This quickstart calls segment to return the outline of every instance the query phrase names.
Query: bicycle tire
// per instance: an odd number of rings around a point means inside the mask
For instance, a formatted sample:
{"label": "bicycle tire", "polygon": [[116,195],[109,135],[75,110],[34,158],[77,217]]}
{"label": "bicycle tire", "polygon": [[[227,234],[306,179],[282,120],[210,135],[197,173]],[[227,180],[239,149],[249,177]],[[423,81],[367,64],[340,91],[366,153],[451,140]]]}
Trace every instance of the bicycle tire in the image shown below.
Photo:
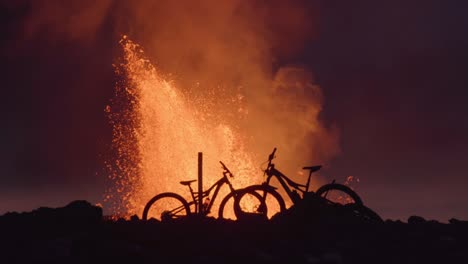
{"label": "bicycle tire", "polygon": [[162,193],[157,195],[150,200],[148,202],[145,206],[142,217],[143,220],[147,220],[149,211],[153,205],[154,204],[158,201],[165,199],[172,198],[181,203],[177,206],[180,206],[175,208],[180,208],[180,213],[176,215],[166,214],[164,217],[163,214],[171,212],[169,211],[163,211],[163,213],[159,216],[157,217],[160,217],[159,221],[173,220],[175,218],[187,216],[191,214],[189,205],[187,201],[181,196],[175,193],[168,192],[166,193]]}
{"label": "bicycle tire", "polygon": [[243,197],[247,194],[251,194],[255,196],[254,192],[260,195],[260,200],[264,209],[259,211],[258,213],[265,216],[266,218],[271,219],[272,216],[268,218],[268,206],[265,201],[261,201],[263,196],[263,192],[267,193],[265,197],[269,195],[275,199],[277,204],[279,205],[279,209],[278,213],[282,213],[282,212],[286,211],[286,206],[284,200],[280,194],[272,186],[266,185],[253,185],[240,190],[239,189],[239,193],[236,198],[234,205],[234,211],[237,218],[246,213],[242,209],[240,204]]}
{"label": "bicycle tire", "polygon": [[[225,220],[229,220],[225,217],[226,215],[225,210],[226,205],[231,198],[235,200],[233,200],[234,204],[236,200],[236,197],[239,193],[239,191],[234,191],[225,196],[221,202],[219,206],[218,213],[218,219]],[[257,199],[261,200],[261,195],[257,193],[253,194]],[[237,217],[234,211],[234,215],[236,216],[237,219]],[[236,219],[231,219],[234,220],[238,220]]]}
{"label": "bicycle tire", "polygon": [[352,211],[355,217],[356,216],[361,220],[366,223],[374,223],[378,224],[380,223],[384,223],[384,220],[374,211],[368,207],[363,205],[353,204],[348,204],[344,206],[346,207],[345,208],[352,210]]}
{"label": "bicycle tire", "polygon": [[[346,194],[353,199],[354,203],[354,204],[363,205],[362,199],[361,199],[357,193],[347,186],[345,185],[334,183],[330,183],[332,184],[326,184],[320,187],[315,193],[320,196],[326,199],[326,194],[330,191],[331,191],[335,190],[340,191]],[[329,200],[329,201],[334,203],[333,201]]]}

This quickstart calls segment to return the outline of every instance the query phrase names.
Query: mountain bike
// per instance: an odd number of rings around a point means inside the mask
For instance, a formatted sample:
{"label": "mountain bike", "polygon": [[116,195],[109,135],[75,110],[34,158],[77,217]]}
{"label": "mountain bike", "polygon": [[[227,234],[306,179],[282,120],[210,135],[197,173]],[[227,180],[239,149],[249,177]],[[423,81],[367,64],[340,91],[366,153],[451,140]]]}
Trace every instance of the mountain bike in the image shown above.
{"label": "mountain bike", "polygon": [[276,147],[273,151],[268,157],[268,164],[264,172],[264,176],[266,176],[266,181],[259,185],[253,185],[242,189],[235,199],[234,210],[236,215],[240,215],[245,211],[243,205],[243,198],[250,196],[256,196],[255,193],[260,194],[261,198],[256,206],[256,213],[266,216],[271,219],[272,215],[268,215],[268,208],[272,205],[276,206],[275,210],[270,211],[282,212],[286,210],[284,199],[282,197],[270,183],[272,178],[276,178],[294,205],[300,203],[305,198],[318,198],[330,204],[349,204],[353,210],[359,210],[362,214],[366,213],[361,208],[363,205],[361,198],[352,189],[345,185],[335,183],[335,181],[329,184],[324,185],[314,192],[309,190],[312,173],[321,169],[321,165],[304,167],[303,169],[309,171],[308,181],[305,185],[295,182],[278,170],[272,162],[275,157]]}
{"label": "mountain bike", "polygon": [[[214,203],[222,186],[226,184],[229,188],[230,192],[224,197],[219,206],[218,213],[218,218],[225,219],[226,214],[225,210],[227,204],[231,199],[233,203],[238,191],[234,189],[228,177],[234,177],[230,170],[226,166],[223,162],[219,161],[223,169],[223,176],[209,188],[205,191],[202,192],[203,206],[199,209],[199,195],[197,191],[196,193],[190,185],[197,180],[181,181],[180,184],[188,187],[191,195],[192,201],[189,202],[180,195],[172,192],[167,192],[159,194],[150,199],[144,208],[142,216],[142,220],[148,220],[149,217],[161,221],[169,221],[195,214],[199,214],[206,216],[210,213]],[[251,194],[258,202],[261,198],[260,194]],[[210,198],[210,194],[214,189],[214,193]]]}

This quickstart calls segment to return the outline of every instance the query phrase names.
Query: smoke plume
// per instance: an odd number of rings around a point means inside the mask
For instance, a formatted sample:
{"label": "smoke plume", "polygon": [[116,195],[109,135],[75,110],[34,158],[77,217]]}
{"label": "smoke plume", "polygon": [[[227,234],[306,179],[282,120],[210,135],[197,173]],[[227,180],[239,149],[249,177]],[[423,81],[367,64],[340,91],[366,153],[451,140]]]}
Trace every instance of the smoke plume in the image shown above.
{"label": "smoke plume", "polygon": [[[231,120],[246,137],[246,146],[258,156],[258,163],[263,162],[274,147],[278,148],[278,167],[294,178],[301,166],[328,161],[339,152],[338,132],[325,126],[320,117],[323,105],[323,94],[312,73],[306,67],[287,63],[305,51],[304,43],[317,35],[316,24],[318,12],[312,1],[244,1],[238,0],[216,1],[173,1],[169,0],[151,1],[89,1],[32,1],[27,5],[28,17],[23,29],[24,38],[31,38],[46,35],[55,40],[86,42],[105,32],[111,32],[115,41],[124,34],[143,47],[146,55],[159,71],[167,75],[183,92],[193,98],[193,105],[210,110],[213,119]],[[215,101],[196,100],[208,94],[215,94]],[[230,98],[238,98],[238,103],[234,105],[229,103]],[[120,56],[117,49],[116,57]]]}

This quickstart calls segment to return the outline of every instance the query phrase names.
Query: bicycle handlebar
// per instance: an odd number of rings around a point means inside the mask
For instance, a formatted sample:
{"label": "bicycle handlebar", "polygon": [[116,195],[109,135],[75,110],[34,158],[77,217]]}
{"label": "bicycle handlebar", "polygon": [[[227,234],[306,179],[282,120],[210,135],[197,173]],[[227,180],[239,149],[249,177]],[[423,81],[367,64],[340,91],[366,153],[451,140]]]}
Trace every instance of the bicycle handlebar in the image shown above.
{"label": "bicycle handlebar", "polygon": [[267,167],[268,169],[271,165],[272,160],[276,157],[274,156],[277,149],[276,147],[275,147],[270,155],[269,154],[268,161],[268,167]]}
{"label": "bicycle handlebar", "polygon": [[229,177],[233,177],[234,175],[232,173],[226,166],[222,161],[219,161],[226,173],[227,173],[231,176]]}

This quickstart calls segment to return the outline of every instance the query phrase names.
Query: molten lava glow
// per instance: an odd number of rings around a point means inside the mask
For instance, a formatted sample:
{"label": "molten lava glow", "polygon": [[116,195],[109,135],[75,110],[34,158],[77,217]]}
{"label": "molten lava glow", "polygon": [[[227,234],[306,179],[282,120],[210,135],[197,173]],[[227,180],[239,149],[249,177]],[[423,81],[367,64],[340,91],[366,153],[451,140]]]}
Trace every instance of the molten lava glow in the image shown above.
{"label": "molten lava glow", "polygon": [[[125,37],[121,41],[123,56],[115,68],[119,80],[116,84],[116,93],[106,110],[113,128],[113,157],[107,164],[112,185],[107,191],[104,201],[111,215],[127,217],[134,214],[141,216],[145,204],[154,196],[163,192],[178,193],[190,202],[191,197],[187,187],[180,185],[180,181],[197,179],[197,153],[203,152],[203,186],[205,190],[222,177],[222,168],[218,161],[223,161],[236,176],[230,180],[236,189],[260,183],[264,180],[261,167],[274,147],[278,148],[278,156],[274,161],[283,173],[299,183],[307,180],[301,169],[304,166],[323,164],[339,152],[338,135],[335,130],[326,128],[318,117],[322,109],[323,97],[320,87],[315,84],[312,74],[300,67],[284,66],[271,73],[264,72],[262,67],[249,59],[237,65],[235,69],[222,67],[225,75],[194,79],[194,73],[187,69],[176,78],[164,75],[146,59],[141,47]],[[219,204],[230,189],[224,185],[211,208],[212,216],[217,216]],[[310,185],[313,189],[324,183],[313,177]],[[292,203],[279,187],[288,207]],[[204,70],[217,72],[215,67]],[[227,60],[224,65],[230,65],[231,60]]]}
{"label": "molten lava glow", "polygon": [[[172,81],[166,78],[145,58],[142,50],[138,45],[124,37],[121,42],[124,52],[123,62],[116,66],[117,74],[126,80],[117,84],[117,99],[126,98],[126,104],[121,111],[113,109],[119,103],[114,101],[106,110],[114,127],[114,140],[113,144],[116,149],[117,159],[108,165],[114,185],[108,192],[106,199],[116,215],[127,216],[135,214],[140,216],[147,201],[157,194],[170,191],[180,194],[189,201],[191,200],[188,188],[180,185],[179,181],[197,179],[197,152],[203,152],[203,182],[205,190],[222,176],[222,170],[219,161],[223,161],[235,175],[231,181],[236,189],[261,182],[262,176],[258,163],[254,161],[254,157],[243,144],[244,140],[234,126],[223,122],[223,116],[214,117],[208,107],[216,98],[214,94],[211,98],[200,99],[188,92],[184,93],[179,90]],[[216,216],[219,203],[228,191],[228,186],[223,186],[211,212]],[[246,114],[241,105],[242,95],[238,94],[229,100],[238,103],[237,114]],[[193,184],[195,191],[197,185]]]}

